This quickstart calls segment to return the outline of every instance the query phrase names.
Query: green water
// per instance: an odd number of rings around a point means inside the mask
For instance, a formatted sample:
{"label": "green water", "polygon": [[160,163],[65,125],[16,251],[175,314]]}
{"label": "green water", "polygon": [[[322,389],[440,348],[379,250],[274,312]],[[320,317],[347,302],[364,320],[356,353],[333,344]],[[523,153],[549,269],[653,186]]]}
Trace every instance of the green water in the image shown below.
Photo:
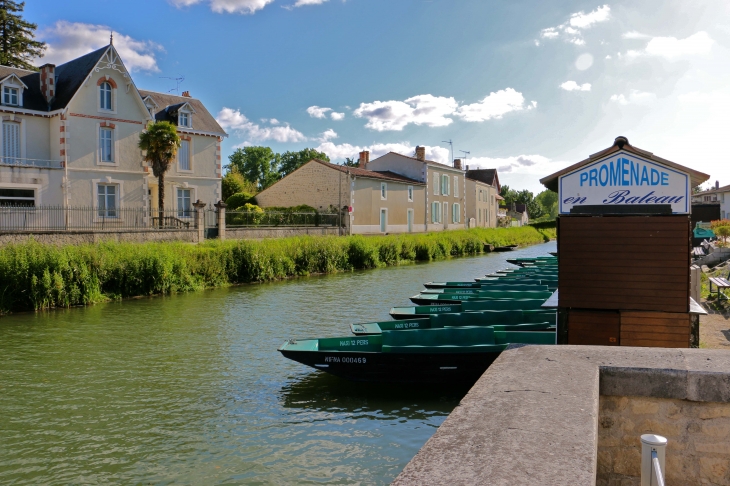
{"label": "green water", "polygon": [[417,293],[424,281],[465,280],[506,267],[505,257],[543,255],[555,250],[554,242],[514,252],[401,267],[153,298],[43,313],[18,314],[0,318],[0,484],[302,484],[388,484],[441,424],[467,390],[463,389],[419,389],[353,384],[284,359],[275,349],[288,338],[348,335],[348,323],[387,319],[390,306],[409,305],[408,297]]}

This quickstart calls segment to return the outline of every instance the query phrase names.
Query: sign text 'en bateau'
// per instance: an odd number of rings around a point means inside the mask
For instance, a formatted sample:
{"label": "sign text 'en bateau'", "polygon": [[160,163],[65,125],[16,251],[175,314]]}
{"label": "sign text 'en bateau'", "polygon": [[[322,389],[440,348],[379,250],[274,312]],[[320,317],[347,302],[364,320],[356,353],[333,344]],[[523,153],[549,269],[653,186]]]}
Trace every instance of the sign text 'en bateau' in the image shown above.
{"label": "sign text 'en bateau'", "polygon": [[657,163],[622,151],[611,156],[580,168],[575,171],[560,177],[559,188],[560,214],[568,214],[573,206],[596,205],[659,204],[671,204],[673,213],[689,213],[690,178],[687,174]]}

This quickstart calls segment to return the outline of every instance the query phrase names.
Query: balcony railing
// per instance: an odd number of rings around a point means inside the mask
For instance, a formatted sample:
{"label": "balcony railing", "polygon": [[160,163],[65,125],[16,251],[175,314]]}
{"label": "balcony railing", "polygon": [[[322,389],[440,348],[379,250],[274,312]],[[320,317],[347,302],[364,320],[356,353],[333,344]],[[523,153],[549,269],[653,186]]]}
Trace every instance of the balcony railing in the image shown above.
{"label": "balcony railing", "polygon": [[63,169],[63,161],[57,160],[32,159],[13,157],[0,157],[0,166],[27,167],[36,168]]}

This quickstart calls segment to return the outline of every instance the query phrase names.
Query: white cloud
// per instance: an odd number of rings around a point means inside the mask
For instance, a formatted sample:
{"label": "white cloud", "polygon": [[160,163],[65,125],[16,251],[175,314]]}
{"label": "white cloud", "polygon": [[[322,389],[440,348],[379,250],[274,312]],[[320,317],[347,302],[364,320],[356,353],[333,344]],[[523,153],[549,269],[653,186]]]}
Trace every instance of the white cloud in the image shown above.
{"label": "white cloud", "polygon": [[390,130],[401,131],[407,124],[425,125],[431,127],[447,126],[454,121],[447,116],[454,114],[458,104],[453,97],[440,97],[427,94],[412,97],[403,101],[377,101],[370,103],[362,103],[353,113],[356,117],[369,119],[365,127],[380,131]]}
{"label": "white cloud", "polygon": [[568,23],[573,27],[583,29],[590,28],[593,24],[606,21],[610,16],[610,8],[608,5],[604,5],[587,14],[580,12],[572,14]]}
{"label": "white cloud", "polygon": [[327,112],[332,111],[332,109],[325,107],[320,107],[315,105],[307,108],[307,112],[311,117],[315,118],[319,118],[321,119],[326,117]]}
{"label": "white cloud", "polygon": [[631,90],[628,96],[621,94],[611,95],[610,100],[621,105],[627,105],[631,104],[638,105],[647,105],[653,103],[657,98],[656,94],[647,92],[642,92],[638,90]]}
{"label": "white cloud", "polygon": [[[353,145],[348,143],[336,144],[328,141],[320,144],[315,150],[326,153],[332,161],[343,160],[346,158],[352,158],[357,159],[361,151],[366,150],[370,151],[370,159],[372,160],[389,152],[399,153],[408,156],[414,156],[415,147],[408,142],[392,143],[379,143],[370,145],[362,146]],[[425,146],[427,159],[442,163],[448,163],[450,158],[448,149],[436,146]]]}
{"label": "white cloud", "polygon": [[567,42],[581,46],[587,44],[582,37],[582,30],[592,27],[594,24],[606,21],[610,18],[610,7],[606,4],[588,13],[580,12],[573,13],[566,22],[555,27],[544,28],[540,33],[540,36],[545,39],[553,39],[562,38]]}
{"label": "white cloud", "polygon": [[335,121],[340,121],[344,119],[345,117],[345,113],[335,112],[334,111],[330,113],[330,115],[331,119]]}
{"label": "white cloud", "polygon": [[[89,53],[106,45],[112,29],[105,25],[99,25],[80,23],[76,23],[60,20],[51,26],[38,32],[38,38],[48,43],[48,47],[44,56],[39,60],[39,64],[50,63],[61,64]],[[114,38],[114,46],[120,55],[126,67],[131,71],[160,72],[156,58],[156,53],[164,50],[161,45],[148,41],[142,41],[116,32]]]}
{"label": "white cloud", "polygon": [[662,57],[671,61],[682,58],[709,54],[714,42],[706,32],[700,31],[684,39],[678,39],[674,37],[655,37],[651,39],[644,50],[645,54]]}
{"label": "white cloud", "polygon": [[585,83],[580,85],[574,81],[570,80],[561,84],[559,87],[567,91],[591,91],[591,83]]}
{"label": "white cloud", "polygon": [[329,0],[297,0],[293,6],[298,7],[310,5],[320,5],[328,1]]}
{"label": "white cloud", "polygon": [[320,135],[321,136],[316,139],[319,141],[324,143],[329,141],[338,137],[338,134],[332,129],[328,129]]}
{"label": "white cloud", "polygon": [[480,122],[494,118],[499,119],[505,114],[514,111],[520,111],[536,107],[536,101],[526,105],[524,96],[519,92],[510,87],[506,89],[491,93],[479,102],[461,106],[455,114],[464,120],[470,122]]}
{"label": "white cloud", "polygon": [[[498,172],[507,173],[517,171],[531,167],[545,164],[551,162],[550,158],[535,154],[530,155],[522,155],[503,158],[477,157],[468,158],[466,162],[471,169],[480,168],[497,168]],[[530,169],[532,172],[534,169]]]}
{"label": "white cloud", "polygon": [[217,114],[216,119],[223,129],[234,131],[246,137],[251,141],[262,142],[260,141],[272,140],[283,143],[290,142],[300,142],[308,140],[303,134],[287,125],[279,126],[263,127],[249,120],[237,109],[235,109],[225,107]]}
{"label": "white cloud", "polygon": [[627,39],[649,39],[652,37],[649,35],[634,31],[630,31],[623,34],[622,33],[622,38]]}
{"label": "white cloud", "polygon": [[259,10],[263,9],[267,5],[275,0],[168,0],[174,5],[180,8],[204,2],[209,4],[211,11],[218,13],[229,13],[252,14]]}

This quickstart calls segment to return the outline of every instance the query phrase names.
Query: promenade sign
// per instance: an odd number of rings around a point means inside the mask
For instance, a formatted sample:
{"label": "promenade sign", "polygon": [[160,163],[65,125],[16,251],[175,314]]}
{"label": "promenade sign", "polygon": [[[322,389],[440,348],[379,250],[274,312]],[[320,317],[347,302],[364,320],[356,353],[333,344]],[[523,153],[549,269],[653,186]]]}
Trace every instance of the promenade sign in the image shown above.
{"label": "promenade sign", "polygon": [[690,210],[690,196],[691,184],[689,175],[685,173],[624,151],[619,151],[605,158],[584,166],[559,178],[559,214],[569,214],[573,206],[598,205],[616,206],[630,204],[671,204],[672,212],[676,214],[688,214]]}

